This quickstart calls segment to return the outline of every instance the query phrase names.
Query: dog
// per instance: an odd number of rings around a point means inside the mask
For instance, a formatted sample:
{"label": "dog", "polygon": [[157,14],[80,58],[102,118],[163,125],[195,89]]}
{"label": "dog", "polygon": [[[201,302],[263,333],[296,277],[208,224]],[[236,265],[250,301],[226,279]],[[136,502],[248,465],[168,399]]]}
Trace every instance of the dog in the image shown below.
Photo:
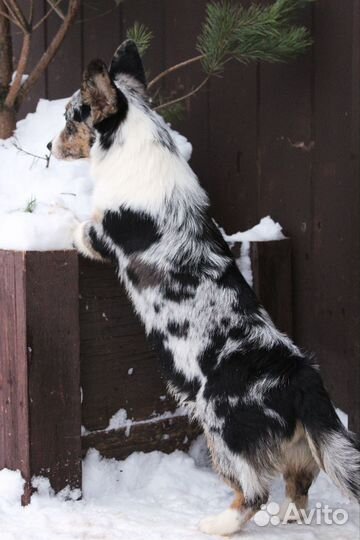
{"label": "dog", "polygon": [[128,40],[117,49],[109,69],[102,60],[91,61],[84,73],[81,87],[67,107],[65,130],[52,142],[52,153],[59,158],[71,159],[90,155],[92,173],[95,180],[93,199],[94,212],[91,220],[79,225],[74,234],[74,244],[81,254],[92,259],[112,261],[151,342],[157,349],[170,391],[177,400],[202,427],[209,447],[214,468],[235,491],[235,500],[229,509],[200,521],[200,529],[207,534],[230,535],[241,529],[267,500],[272,479],[280,473],[284,476],[286,487],[285,509],[291,501],[298,510],[306,509],[309,488],[322,468],[342,491],[360,501],[360,455],[358,439],[342,426],[312,358],[304,353],[285,335],[278,331],[237,268],[233,256],[209,214],[208,197],[191,168],[181,154],[167,125],[151,108],[147,98],[144,68],[135,43]]}

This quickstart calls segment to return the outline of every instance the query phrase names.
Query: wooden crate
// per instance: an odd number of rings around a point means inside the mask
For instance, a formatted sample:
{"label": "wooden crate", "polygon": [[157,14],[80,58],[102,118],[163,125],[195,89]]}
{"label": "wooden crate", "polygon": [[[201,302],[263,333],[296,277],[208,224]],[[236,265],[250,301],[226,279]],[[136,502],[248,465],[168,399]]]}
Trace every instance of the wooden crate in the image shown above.
{"label": "wooden crate", "polygon": [[[175,413],[176,405],[167,395],[156,354],[147,344],[142,326],[135,315],[123,289],[110,265],[95,263],[78,257],[75,251],[51,252],[22,252],[0,251],[0,264],[2,271],[0,279],[0,406],[2,418],[0,428],[0,468],[20,469],[26,481],[24,504],[30,500],[32,475],[47,476],[56,492],[66,486],[81,487],[81,458],[89,448],[96,448],[106,457],[124,458],[134,451],[141,451],[186,449],[191,441],[199,432],[198,426],[188,423],[187,417]],[[250,251],[255,289],[281,330],[292,332],[291,260],[290,241],[283,241],[252,244]],[[110,418],[121,409],[125,409],[133,424],[109,430]],[[232,247],[236,257],[240,252],[240,243]]]}

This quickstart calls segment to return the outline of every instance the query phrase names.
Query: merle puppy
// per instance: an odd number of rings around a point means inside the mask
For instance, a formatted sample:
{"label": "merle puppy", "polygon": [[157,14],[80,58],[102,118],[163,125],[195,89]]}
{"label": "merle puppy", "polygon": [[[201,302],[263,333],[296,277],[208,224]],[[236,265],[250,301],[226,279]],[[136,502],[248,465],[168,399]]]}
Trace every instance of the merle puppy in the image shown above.
{"label": "merle puppy", "polygon": [[358,442],[340,423],[317,369],[309,358],[298,349],[288,337],[278,331],[239,271],[227,246],[208,213],[208,198],[190,167],[180,153],[166,124],[151,109],[147,100],[144,70],[135,43],[126,40],[116,52],[109,71],[101,60],[92,61],[86,69],[80,91],[76,93],[67,108],[65,129],[53,143],[53,154],[61,159],[88,156],[91,147],[91,165],[95,182],[92,220],[77,226],[74,242],[80,253],[90,258],[112,260],[150,340],[156,345],[171,392],[203,428],[216,470],[235,491],[235,499],[230,509],[201,521],[202,531],[212,534],[231,534],[240,529],[267,500],[271,480],[280,472],[286,481],[286,506],[291,500],[299,510],[306,507],[309,488],[321,467],[345,493],[359,499],[360,454]]}

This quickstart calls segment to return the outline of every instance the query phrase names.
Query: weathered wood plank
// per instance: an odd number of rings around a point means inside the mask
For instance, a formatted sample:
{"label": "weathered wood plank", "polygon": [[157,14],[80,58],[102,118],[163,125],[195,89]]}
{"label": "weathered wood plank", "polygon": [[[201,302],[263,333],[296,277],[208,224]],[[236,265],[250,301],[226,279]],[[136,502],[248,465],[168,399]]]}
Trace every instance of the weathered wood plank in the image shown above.
{"label": "weathered wood plank", "polygon": [[19,469],[27,483],[24,495],[24,502],[29,502],[31,470],[30,463],[28,378],[28,368],[26,334],[26,282],[24,253],[0,250],[0,266],[1,270],[0,285],[0,433],[0,468]]}
{"label": "weathered wood plank", "polygon": [[[82,10],[80,10],[77,19],[69,30],[57,54],[49,66],[46,75],[46,87],[48,96],[52,99],[56,99],[69,97],[80,87],[83,64],[82,60],[83,56],[82,41]],[[46,40],[45,47],[47,47],[61,23],[61,19],[55,14],[51,14],[46,21]],[[63,5],[64,12],[67,8],[68,0]]]}
{"label": "weathered wood plank", "polygon": [[80,393],[78,282],[78,265],[76,251],[55,251],[53,252],[27,252],[25,257],[26,265],[26,297],[28,368],[29,408],[30,420],[30,462],[32,474],[47,476],[56,492],[67,486],[80,487],[81,472],[80,447],[81,406]]}
{"label": "weathered wood plank", "polygon": [[113,53],[121,41],[121,5],[117,6],[114,0],[103,0],[100,2],[97,0],[88,0],[83,3],[81,16],[82,32],[82,51],[83,61],[82,70],[94,58],[102,58],[106,63],[110,62]]}
{"label": "weathered wood plank", "polygon": [[359,204],[360,198],[359,165],[360,134],[359,123],[359,98],[360,82],[359,59],[359,41],[360,29],[358,0],[352,0],[345,3],[334,0],[320,0],[314,4],[316,34],[314,52],[314,117],[315,145],[313,155],[312,184],[313,209],[312,214],[312,241],[313,279],[309,288],[312,294],[311,319],[307,324],[306,335],[308,343],[317,352],[325,379],[336,404],[350,414],[350,421],[353,427],[359,429],[360,410],[359,393],[360,367],[360,284],[359,276],[360,224]]}
{"label": "weathered wood plank", "polygon": [[[259,217],[269,214],[284,227],[286,234],[292,239],[293,253],[294,288],[294,338],[301,345],[309,346],[307,336],[308,326],[312,323],[306,315],[312,302],[313,291],[309,285],[313,278],[313,270],[311,248],[312,189],[311,182],[311,156],[314,145],[314,134],[312,128],[312,57],[310,53],[288,64],[261,64],[259,74],[258,117],[258,207]],[[302,22],[311,29],[311,8],[302,15]]]}
{"label": "weathered wood plank", "polygon": [[255,242],[251,244],[251,258],[254,282],[254,288],[258,297],[270,314],[276,325],[281,331],[286,333],[291,337],[293,333],[293,304],[291,250],[291,241],[287,238],[286,240],[265,242]]}
{"label": "weathered wood plank", "polygon": [[156,450],[170,453],[176,450],[187,450],[192,440],[201,433],[200,429],[198,425],[194,423],[190,424],[187,416],[179,416],[177,417],[161,420],[148,420],[134,424],[129,431],[125,428],[104,432],[97,432],[91,433],[82,437],[82,445],[83,457],[90,448],[95,448],[104,456],[109,458],[124,459],[129,456],[132,452],[148,452]]}
{"label": "weathered wood plank", "polygon": [[82,422],[86,429],[93,430],[106,429],[110,419],[120,408],[126,409],[129,419],[142,420],[151,416],[174,410],[175,406],[166,394],[166,388],[160,372],[159,360],[146,341],[144,329],[135,315],[124,290],[115,274],[114,268],[109,265],[103,265],[80,258],[80,302],[81,384],[83,393]]}
{"label": "weathered wood plank", "polygon": [[154,34],[149,48],[143,56],[144,67],[148,81],[164,69],[165,54],[164,37],[165,32],[164,19],[164,0],[152,0],[150,10],[148,0],[133,0],[130,2],[124,2],[121,7],[122,9],[122,39],[125,39],[129,28],[136,22],[145,26]]}
{"label": "weathered wood plank", "polygon": [[80,438],[81,416],[79,365],[78,271],[76,252],[13,252],[0,250],[0,264],[2,271],[0,282],[0,407],[2,414],[0,426],[0,466],[20,470],[26,482],[24,503],[29,502],[31,478],[35,475],[47,476],[56,492],[67,486],[81,487],[81,443]]}
{"label": "weathered wood plank", "polygon": [[[199,54],[196,48],[196,40],[204,20],[206,1],[202,0],[193,1],[189,0],[183,0],[180,8],[177,2],[164,2],[165,13],[164,26],[164,46],[165,66],[168,67],[193,57]],[[184,102],[184,114],[181,119],[174,122],[174,127],[179,130],[190,139],[193,146],[193,152],[191,160],[191,164],[195,171],[199,175],[202,182],[206,181],[209,164],[208,141],[209,134],[208,125],[208,85],[191,99]],[[164,95],[170,99],[178,97],[188,92],[206,77],[202,69],[200,63],[196,63],[169,76],[164,79]]]}
{"label": "weathered wood plank", "polygon": [[[257,203],[258,195],[257,170],[258,106],[258,69],[256,65],[245,66],[234,61],[227,64],[223,76],[219,78],[214,78],[209,82],[208,121],[202,128],[208,132],[209,144],[206,158],[209,168],[205,171],[201,170],[200,179],[210,194],[213,215],[216,219],[226,230],[228,234],[241,230],[245,230],[255,225],[259,219]],[[242,0],[241,4],[247,6],[251,4],[251,0]]]}

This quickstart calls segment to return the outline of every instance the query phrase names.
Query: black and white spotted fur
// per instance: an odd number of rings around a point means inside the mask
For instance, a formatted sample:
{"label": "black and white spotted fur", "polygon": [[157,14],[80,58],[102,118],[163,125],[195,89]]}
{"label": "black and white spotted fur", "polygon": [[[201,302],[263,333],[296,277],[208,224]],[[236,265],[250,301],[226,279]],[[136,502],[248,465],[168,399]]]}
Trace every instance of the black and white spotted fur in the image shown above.
{"label": "black and white spotted fur", "polygon": [[[306,506],[308,489],[322,467],[342,490],[359,500],[360,452],[354,437],[341,425],[316,367],[309,358],[298,349],[288,337],[278,331],[239,271],[227,246],[209,214],[208,197],[175,143],[167,126],[151,109],[146,98],[143,72],[139,67],[139,57],[133,43],[126,42],[118,51],[113,62],[110,78],[112,89],[116,89],[117,112],[94,126],[96,138],[91,154],[92,172],[95,180],[93,220],[80,225],[75,234],[75,243],[80,252],[89,257],[111,259],[144,326],[148,337],[158,351],[171,393],[201,425],[206,436],[216,470],[235,489],[237,497],[231,509],[201,522],[202,530],[211,534],[231,534],[238,530],[267,500],[271,480],[279,473],[283,473],[287,486],[287,499],[295,502],[299,508]],[[96,86],[96,76],[106,68],[96,60],[89,66],[85,80]]]}

